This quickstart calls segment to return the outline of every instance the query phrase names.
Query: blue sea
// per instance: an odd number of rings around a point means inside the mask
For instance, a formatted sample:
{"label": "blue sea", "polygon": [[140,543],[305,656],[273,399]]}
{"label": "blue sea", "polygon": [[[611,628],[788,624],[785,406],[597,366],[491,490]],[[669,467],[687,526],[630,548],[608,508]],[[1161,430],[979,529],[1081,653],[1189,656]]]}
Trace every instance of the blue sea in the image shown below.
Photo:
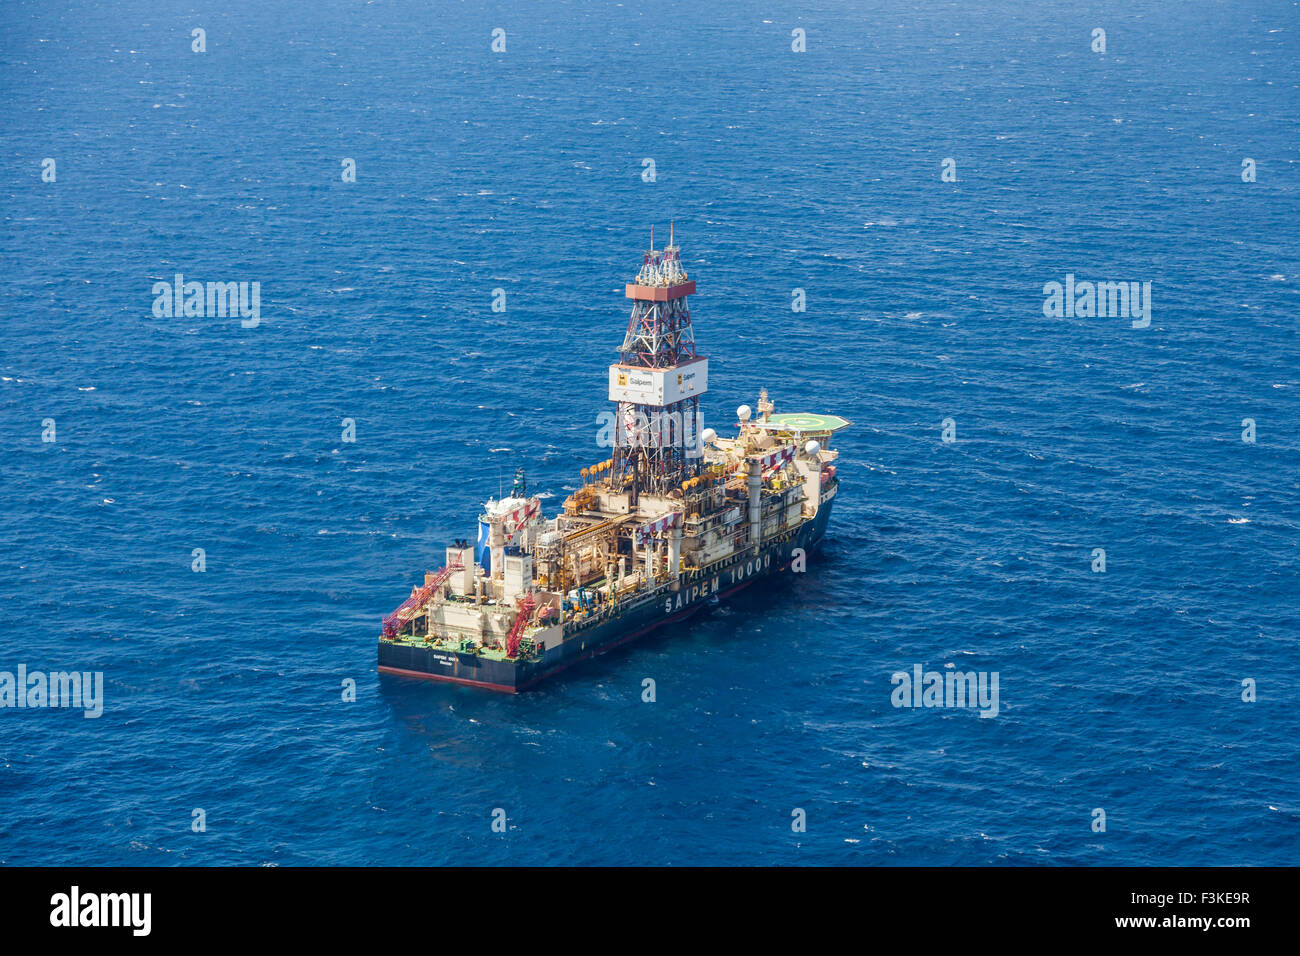
{"label": "blue sea", "polygon": [[[1296,2],[1102,2],[500,3],[381,0],[72,3],[18,0],[0,9],[0,147],[4,273],[0,285],[0,669],[103,672],[103,716],[68,709],[0,708],[0,863],[178,865],[1126,865],[1295,864],[1300,843],[1300,346],[1300,19]],[[836,438],[842,484],[824,549],[806,572],[512,697],[376,674],[378,627],[521,465],[552,515],[584,466],[608,456],[597,443],[608,372],[629,317],[623,286],[672,222],[690,278],[696,342],[712,363],[703,421],[725,435],[765,386],[780,410],[838,413],[855,424]],[[999,710],[895,707],[893,673],[915,668],[999,675]],[[1151,284],[1149,326],[1120,316],[1046,315],[1044,286],[1068,277]],[[185,280],[260,283],[260,319],[154,314],[154,284]]]}

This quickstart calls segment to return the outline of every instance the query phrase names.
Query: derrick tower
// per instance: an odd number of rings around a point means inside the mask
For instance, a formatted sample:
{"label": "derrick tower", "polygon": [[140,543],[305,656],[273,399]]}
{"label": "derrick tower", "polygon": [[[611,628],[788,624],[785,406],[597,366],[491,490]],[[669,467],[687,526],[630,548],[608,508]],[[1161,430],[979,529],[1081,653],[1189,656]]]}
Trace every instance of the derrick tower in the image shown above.
{"label": "derrick tower", "polygon": [[653,237],[634,282],[626,285],[626,296],[634,303],[618,362],[609,367],[609,399],[618,404],[614,465],[615,477],[630,482],[634,502],[639,491],[663,495],[697,473],[699,465],[698,399],[707,389],[707,358],[697,356],[688,301],[696,286],[681,266],[680,248],[674,244],[671,229],[669,245],[656,252]]}

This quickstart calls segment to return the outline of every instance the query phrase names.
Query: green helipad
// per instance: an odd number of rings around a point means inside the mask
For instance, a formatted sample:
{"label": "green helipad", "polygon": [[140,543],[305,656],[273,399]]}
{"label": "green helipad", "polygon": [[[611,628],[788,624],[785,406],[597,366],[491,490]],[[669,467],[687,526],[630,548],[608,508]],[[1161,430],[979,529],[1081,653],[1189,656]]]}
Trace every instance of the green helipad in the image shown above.
{"label": "green helipad", "polygon": [[770,415],[768,425],[800,432],[833,432],[848,426],[852,423],[839,416],[808,413],[785,413]]}

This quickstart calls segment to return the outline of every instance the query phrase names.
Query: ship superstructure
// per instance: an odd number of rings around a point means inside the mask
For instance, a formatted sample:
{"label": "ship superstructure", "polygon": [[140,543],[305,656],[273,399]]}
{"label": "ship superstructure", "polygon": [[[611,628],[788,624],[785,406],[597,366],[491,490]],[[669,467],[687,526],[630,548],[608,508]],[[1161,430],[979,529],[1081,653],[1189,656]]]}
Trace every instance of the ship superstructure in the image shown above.
{"label": "ship superstructure", "polygon": [[404,603],[384,620],[378,650],[379,670],[516,692],[580,660],[689,615],[767,575],[801,567],[824,534],[838,486],[832,435],[851,423],[834,415],[777,414],[766,390],[760,392],[756,416],[747,404],[737,410],[737,435],[727,439],[700,425],[699,399],[708,389],[708,359],[697,354],[688,300],[695,291],[672,238],[663,250],[654,250],[653,238],[634,282],[625,287],[633,308],[618,361],[609,367],[609,399],[617,405],[611,457],[580,470],[581,483],[553,518],[544,516],[540,497],[530,496],[521,471],[510,494],[484,504],[475,546],[462,539],[446,549],[446,566],[429,574]]}

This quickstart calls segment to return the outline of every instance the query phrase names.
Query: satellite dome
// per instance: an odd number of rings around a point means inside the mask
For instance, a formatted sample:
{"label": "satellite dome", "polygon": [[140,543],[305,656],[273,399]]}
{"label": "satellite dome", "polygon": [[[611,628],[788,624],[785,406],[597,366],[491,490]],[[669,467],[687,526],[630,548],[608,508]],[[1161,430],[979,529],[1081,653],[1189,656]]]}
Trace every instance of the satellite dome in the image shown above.
{"label": "satellite dome", "polygon": [[752,413],[751,408],[747,405],[740,405],[737,410],[737,417],[741,422],[745,422],[749,420]]}
{"label": "satellite dome", "polygon": [[701,438],[704,443],[711,443],[716,440],[716,433],[714,429],[710,428],[705,428],[701,434]]}
{"label": "satellite dome", "polygon": [[814,440],[809,440],[805,446],[805,452],[810,456],[816,456],[820,450],[820,445],[818,441]]}

